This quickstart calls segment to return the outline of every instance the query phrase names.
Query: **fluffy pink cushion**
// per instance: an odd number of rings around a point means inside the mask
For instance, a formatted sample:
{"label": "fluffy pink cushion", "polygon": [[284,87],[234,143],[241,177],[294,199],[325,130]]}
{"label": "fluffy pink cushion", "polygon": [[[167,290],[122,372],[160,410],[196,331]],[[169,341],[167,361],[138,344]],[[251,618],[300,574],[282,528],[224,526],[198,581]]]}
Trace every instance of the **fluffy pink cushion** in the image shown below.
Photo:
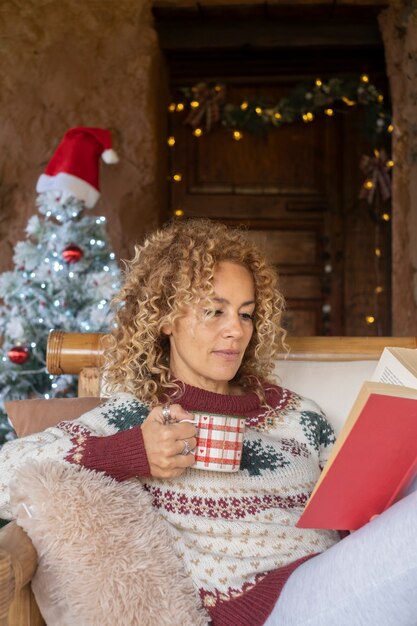
{"label": "fluffy pink cushion", "polygon": [[5,408],[9,418],[18,436],[21,437],[45,430],[47,428],[55,425],[64,420],[73,420],[78,418],[84,413],[93,409],[101,403],[100,398],[92,397],[84,397],[80,398],[68,398],[40,399],[16,400],[5,402]]}
{"label": "fluffy pink cushion", "polygon": [[11,487],[12,509],[17,521],[29,535],[38,553],[40,563],[31,586],[47,626],[171,626],[176,623],[185,626],[202,626],[208,623],[207,615],[200,609],[197,594],[172,546],[173,538],[164,520],[151,506],[150,497],[134,480],[119,483],[101,473],[52,461],[37,462],[32,460],[18,471]]}

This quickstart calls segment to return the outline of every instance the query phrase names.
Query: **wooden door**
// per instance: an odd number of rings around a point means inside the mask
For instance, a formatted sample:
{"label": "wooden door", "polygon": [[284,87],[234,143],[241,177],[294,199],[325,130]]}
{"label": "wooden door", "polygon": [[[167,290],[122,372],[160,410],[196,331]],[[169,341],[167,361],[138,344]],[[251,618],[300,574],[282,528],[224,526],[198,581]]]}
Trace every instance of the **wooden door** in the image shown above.
{"label": "wooden door", "polygon": [[[297,122],[271,131],[259,138],[244,132],[242,140],[236,141],[231,132],[220,127],[195,138],[190,128],[184,125],[185,114],[177,111],[170,116],[170,135],[175,137],[176,143],[171,152],[171,172],[177,179],[172,178],[171,191],[171,212],[183,212],[185,217],[206,217],[247,227],[250,237],[260,244],[279,271],[282,289],[287,301],[286,324],[292,335],[343,334],[343,320],[342,291],[343,279],[341,179],[341,161],[339,157],[341,128],[337,119],[318,119],[311,123]],[[267,84],[234,84],[228,90],[228,99],[237,102],[261,96],[264,101],[277,102],[293,85],[288,81],[279,85]],[[172,94],[178,102],[179,94]]]}

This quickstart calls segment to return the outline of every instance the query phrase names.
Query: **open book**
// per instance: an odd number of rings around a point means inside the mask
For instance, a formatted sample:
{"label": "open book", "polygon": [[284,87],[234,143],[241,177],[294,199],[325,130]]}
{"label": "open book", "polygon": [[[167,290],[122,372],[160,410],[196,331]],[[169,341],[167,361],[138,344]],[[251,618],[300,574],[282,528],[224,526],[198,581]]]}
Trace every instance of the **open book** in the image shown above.
{"label": "open book", "polygon": [[[386,509],[400,497],[417,474],[417,349],[395,348],[385,348],[373,376],[374,381],[364,383],[336,442],[326,465],[297,524],[301,528],[331,528],[341,530],[355,530]],[[398,384],[388,384],[384,382],[375,382],[375,379],[394,381]]]}

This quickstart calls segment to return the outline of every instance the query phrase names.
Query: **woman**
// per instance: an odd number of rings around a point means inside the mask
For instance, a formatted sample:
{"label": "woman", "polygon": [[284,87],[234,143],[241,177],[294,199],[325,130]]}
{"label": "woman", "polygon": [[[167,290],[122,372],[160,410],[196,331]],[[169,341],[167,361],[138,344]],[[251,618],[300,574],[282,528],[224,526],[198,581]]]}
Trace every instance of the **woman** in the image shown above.
{"label": "woman", "polygon": [[[104,406],[71,423],[64,423],[39,435],[5,445],[2,454],[1,482],[6,486],[18,455],[20,463],[30,456],[56,458],[104,472],[120,481],[139,476],[155,507],[170,526],[176,550],[199,592],[202,604],[214,624],[232,626],[273,624],[417,624],[417,603],[410,591],[416,582],[417,541],[412,537],[417,503],[414,493],[390,511],[342,542],[334,531],[297,529],[295,525],[335,440],[330,426],[314,403],[269,382],[277,353],[282,347],[285,334],[280,324],[283,305],[274,270],[269,267],[259,250],[238,231],[202,219],[172,223],[149,237],[127,266],[125,283],[116,300],[116,324],[106,347],[106,373],[108,386],[116,393]],[[236,474],[193,470],[196,430],[191,411],[201,411],[246,417],[246,428],[241,467]],[[7,487],[0,491],[0,514],[6,517],[8,508]],[[385,555],[383,534],[392,533],[392,545]],[[364,579],[365,591],[358,590],[357,579]],[[374,576],[373,568],[383,571]]]}

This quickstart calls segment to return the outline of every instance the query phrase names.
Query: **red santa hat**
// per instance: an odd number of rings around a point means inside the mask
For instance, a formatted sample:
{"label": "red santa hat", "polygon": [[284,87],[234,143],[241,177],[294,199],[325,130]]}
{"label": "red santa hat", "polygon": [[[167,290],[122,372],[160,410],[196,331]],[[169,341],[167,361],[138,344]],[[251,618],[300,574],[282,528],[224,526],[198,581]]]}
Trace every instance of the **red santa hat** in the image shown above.
{"label": "red santa hat", "polygon": [[66,195],[71,195],[84,202],[89,209],[94,206],[100,196],[99,187],[99,167],[100,157],[108,164],[117,163],[119,159],[112,147],[111,131],[99,128],[77,127],[67,131],[57,148],[44,173],[39,177],[36,188],[37,192],[56,191],[65,192]]}

